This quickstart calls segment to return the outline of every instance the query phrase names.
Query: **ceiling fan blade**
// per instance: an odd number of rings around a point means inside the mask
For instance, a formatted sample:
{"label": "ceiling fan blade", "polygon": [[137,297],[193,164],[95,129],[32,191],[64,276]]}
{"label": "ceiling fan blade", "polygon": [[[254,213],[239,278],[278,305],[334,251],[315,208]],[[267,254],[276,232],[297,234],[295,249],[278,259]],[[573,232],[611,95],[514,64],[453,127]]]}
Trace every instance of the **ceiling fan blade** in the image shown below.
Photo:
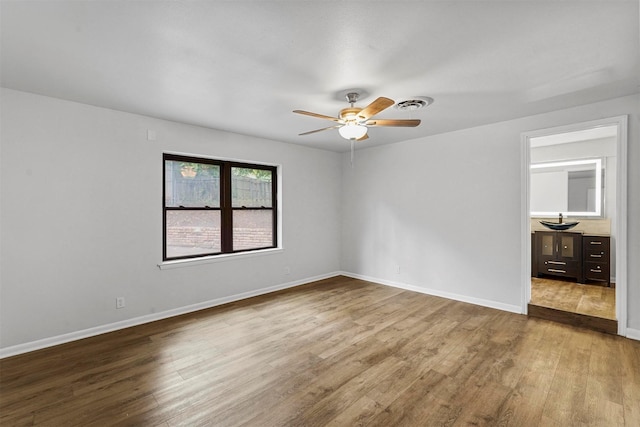
{"label": "ceiling fan blade", "polygon": [[361,120],[367,120],[376,114],[391,106],[396,102],[388,98],[383,97],[379,97],[358,113],[358,118]]}
{"label": "ceiling fan blade", "polygon": [[339,125],[337,125],[319,129],[310,131],[303,133],[299,134],[299,136],[301,136],[311,134],[318,132],[319,132],[327,130],[334,129],[344,126],[341,124]]}
{"label": "ceiling fan blade", "polygon": [[361,141],[365,140],[369,138],[368,135],[369,134],[366,134],[361,137],[355,140],[357,141]]}
{"label": "ceiling fan blade", "polygon": [[340,119],[335,117],[328,116],[316,113],[309,112],[301,110],[293,110],[294,113],[310,116],[333,121],[338,122],[340,122]]}
{"label": "ceiling fan blade", "polygon": [[366,126],[373,126],[371,127],[380,126],[408,127],[414,127],[418,126],[422,121],[418,119],[373,119],[366,122]]}

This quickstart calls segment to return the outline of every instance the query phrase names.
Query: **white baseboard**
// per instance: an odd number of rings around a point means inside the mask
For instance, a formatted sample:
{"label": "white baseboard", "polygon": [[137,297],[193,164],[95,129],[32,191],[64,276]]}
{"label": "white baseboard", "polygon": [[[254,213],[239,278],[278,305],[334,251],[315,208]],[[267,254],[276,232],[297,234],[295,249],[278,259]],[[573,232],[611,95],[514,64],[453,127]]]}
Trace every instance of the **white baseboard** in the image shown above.
{"label": "white baseboard", "polygon": [[34,341],[0,349],[0,359],[66,343],[122,329],[189,313],[269,293],[340,275],[342,273],[336,272],[326,274],[307,278],[247,292],[165,311],[133,318],[117,322]]}
{"label": "white baseboard", "polygon": [[628,328],[626,328],[626,336],[627,338],[640,341],[640,330],[636,329]]}
{"label": "white baseboard", "polygon": [[340,274],[345,276],[368,281],[415,292],[429,295],[441,297],[453,300],[505,311],[518,314],[522,314],[522,308],[517,305],[513,305],[462,295],[447,292],[428,288],[376,278],[342,271]]}

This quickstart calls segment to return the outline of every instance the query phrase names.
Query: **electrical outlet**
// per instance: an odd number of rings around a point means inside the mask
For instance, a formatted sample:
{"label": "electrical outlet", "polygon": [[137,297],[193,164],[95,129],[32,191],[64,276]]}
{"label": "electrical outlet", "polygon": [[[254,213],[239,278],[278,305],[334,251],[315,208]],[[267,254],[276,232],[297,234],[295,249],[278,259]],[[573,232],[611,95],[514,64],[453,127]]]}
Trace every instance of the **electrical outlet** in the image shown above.
{"label": "electrical outlet", "polygon": [[123,297],[117,297],[116,300],[116,309],[120,309],[125,307],[125,298]]}
{"label": "electrical outlet", "polygon": [[396,265],[396,274],[400,274],[400,266],[398,265]]}
{"label": "electrical outlet", "polygon": [[289,267],[285,267],[284,272],[285,275],[289,275],[291,271]]}

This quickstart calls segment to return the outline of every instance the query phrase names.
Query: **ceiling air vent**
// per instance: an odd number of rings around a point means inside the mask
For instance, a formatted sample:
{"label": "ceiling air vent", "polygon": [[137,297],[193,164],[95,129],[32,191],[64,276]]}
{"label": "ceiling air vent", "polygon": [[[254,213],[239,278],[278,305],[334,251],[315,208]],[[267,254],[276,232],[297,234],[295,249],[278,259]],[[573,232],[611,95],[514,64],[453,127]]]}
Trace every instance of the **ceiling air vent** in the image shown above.
{"label": "ceiling air vent", "polygon": [[420,109],[428,106],[434,102],[433,98],[428,97],[424,97],[420,96],[422,97],[417,97],[398,102],[395,106],[396,109],[403,111],[412,111]]}

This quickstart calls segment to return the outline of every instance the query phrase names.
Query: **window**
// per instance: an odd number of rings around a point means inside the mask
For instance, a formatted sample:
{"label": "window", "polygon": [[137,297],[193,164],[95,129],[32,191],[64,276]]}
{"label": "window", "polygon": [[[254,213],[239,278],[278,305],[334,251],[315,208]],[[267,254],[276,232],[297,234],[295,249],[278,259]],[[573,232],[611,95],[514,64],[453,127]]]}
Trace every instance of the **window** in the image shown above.
{"label": "window", "polygon": [[163,218],[163,260],[176,260],[277,247],[276,176],[276,167],[167,154],[163,154],[163,173],[164,177]]}

